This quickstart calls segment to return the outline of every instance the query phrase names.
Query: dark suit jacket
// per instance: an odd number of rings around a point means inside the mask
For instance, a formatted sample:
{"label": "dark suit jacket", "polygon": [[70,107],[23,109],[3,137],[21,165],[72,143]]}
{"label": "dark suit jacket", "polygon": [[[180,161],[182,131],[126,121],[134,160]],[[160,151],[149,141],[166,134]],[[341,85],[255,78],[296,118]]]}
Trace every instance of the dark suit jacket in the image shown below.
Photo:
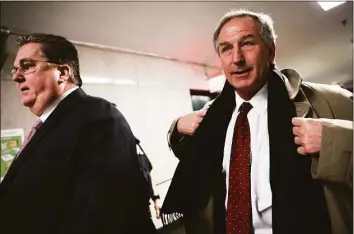
{"label": "dark suit jacket", "polygon": [[135,139],[127,122],[121,113],[111,104],[105,100],[87,95],[79,88],[65,98],[43,124],[12,165],[0,186],[0,227],[1,233],[12,234],[32,233],[49,234],[94,233],[105,234],[118,233],[127,234],[154,233],[155,229],[148,214],[148,197],[143,175],[139,169],[135,144]]}

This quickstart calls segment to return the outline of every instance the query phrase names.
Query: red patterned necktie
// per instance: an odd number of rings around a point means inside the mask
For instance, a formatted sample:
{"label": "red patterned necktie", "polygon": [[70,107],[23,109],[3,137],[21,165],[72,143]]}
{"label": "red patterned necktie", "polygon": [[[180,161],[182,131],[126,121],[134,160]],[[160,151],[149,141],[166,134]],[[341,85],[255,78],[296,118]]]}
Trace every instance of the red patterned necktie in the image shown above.
{"label": "red patterned necktie", "polygon": [[28,134],[23,143],[17,155],[17,156],[20,155],[20,154],[25,147],[34,135],[35,133],[43,123],[39,118],[32,127],[29,134]]}
{"label": "red patterned necktie", "polygon": [[249,234],[251,230],[251,211],[250,166],[250,130],[247,115],[252,107],[251,103],[245,102],[240,106],[234,130],[232,147],[231,151],[229,173],[229,185],[228,196],[227,211],[226,226],[227,234]]}

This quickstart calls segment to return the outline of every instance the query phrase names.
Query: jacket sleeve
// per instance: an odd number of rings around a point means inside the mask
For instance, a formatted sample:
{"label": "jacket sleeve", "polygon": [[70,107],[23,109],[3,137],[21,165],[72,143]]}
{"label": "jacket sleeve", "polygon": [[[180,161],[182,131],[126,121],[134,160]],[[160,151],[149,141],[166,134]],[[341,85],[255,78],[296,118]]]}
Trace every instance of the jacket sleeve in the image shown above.
{"label": "jacket sleeve", "polygon": [[340,120],[322,119],[323,123],[321,150],[318,157],[313,157],[312,174],[315,179],[336,183],[344,184],[352,188],[353,176],[353,151],[353,128],[352,126],[353,122],[348,120]]}
{"label": "jacket sleeve", "polygon": [[[191,136],[179,133],[177,129],[177,126],[179,119],[178,117],[177,119],[173,120],[169,129],[167,137],[169,147],[174,153],[177,158],[180,159],[187,153],[188,149],[187,145],[190,140],[188,139],[192,138]],[[202,109],[203,109],[207,110],[211,105],[215,99],[213,99],[205,104]]]}
{"label": "jacket sleeve", "polygon": [[331,182],[348,186],[352,189],[353,174],[352,170],[353,148],[353,93],[338,87],[319,85],[317,90],[319,90],[326,99],[333,115],[334,119],[321,118],[323,122],[322,137],[322,143],[319,157],[313,157],[312,172],[313,177],[327,182]]}
{"label": "jacket sleeve", "polygon": [[186,142],[188,142],[188,140],[190,137],[190,136],[179,133],[177,129],[177,125],[179,118],[176,118],[172,123],[168,132],[168,143],[169,147],[173,152],[175,156],[179,159],[183,158],[183,153],[182,154],[180,152],[182,151],[183,152],[183,148],[184,148]]}

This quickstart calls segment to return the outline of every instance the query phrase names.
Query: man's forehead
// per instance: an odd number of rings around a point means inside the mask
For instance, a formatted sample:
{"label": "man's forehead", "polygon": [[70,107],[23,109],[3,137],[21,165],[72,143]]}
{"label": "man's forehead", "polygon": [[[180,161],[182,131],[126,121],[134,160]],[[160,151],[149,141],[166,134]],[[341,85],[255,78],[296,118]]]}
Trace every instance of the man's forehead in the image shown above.
{"label": "man's forehead", "polygon": [[18,51],[16,56],[15,63],[20,60],[28,58],[35,59],[43,58],[44,56],[41,49],[41,44],[37,43],[29,43],[20,47]]}
{"label": "man's forehead", "polygon": [[226,23],[222,28],[219,35],[219,42],[224,40],[227,39],[235,39],[239,37],[241,37],[245,35],[249,35],[258,36],[259,34],[259,29],[258,24],[251,18],[247,17],[243,17],[241,18],[235,18]]}

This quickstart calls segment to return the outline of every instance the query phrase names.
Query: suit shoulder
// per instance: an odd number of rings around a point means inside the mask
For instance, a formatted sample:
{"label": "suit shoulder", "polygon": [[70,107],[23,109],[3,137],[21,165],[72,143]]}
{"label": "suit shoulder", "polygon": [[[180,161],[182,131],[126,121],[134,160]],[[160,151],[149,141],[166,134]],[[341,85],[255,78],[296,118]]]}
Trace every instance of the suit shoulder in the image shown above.
{"label": "suit shoulder", "polygon": [[306,86],[310,86],[310,88],[313,88],[315,92],[318,92],[326,96],[329,101],[332,99],[338,100],[336,99],[345,100],[353,100],[353,93],[336,85],[332,85],[324,84],[309,82],[302,82],[302,84]]}
{"label": "suit shoulder", "polygon": [[89,122],[96,121],[101,121],[110,119],[111,120],[117,120],[121,123],[126,124],[125,122],[127,122],[122,113],[118,110],[114,104],[103,98],[94,96],[86,95],[84,99],[81,101],[80,106],[76,111],[80,113],[79,115],[81,116]]}
{"label": "suit shoulder", "polygon": [[116,112],[116,109],[114,105],[110,102],[103,98],[87,95],[83,101],[82,106],[84,109],[84,110],[89,112],[92,114],[103,115],[101,114]]}
{"label": "suit shoulder", "polygon": [[112,106],[114,105],[105,99],[100,97],[99,97],[88,95],[87,94],[85,101],[88,103],[92,106],[104,106],[109,107],[107,106]]}
{"label": "suit shoulder", "polygon": [[308,86],[313,90],[312,95],[314,95],[313,98],[325,99],[329,105],[336,119],[342,119],[353,120],[353,94],[349,91],[342,88],[338,86],[332,85],[322,84],[307,82],[303,82],[303,85]]}

